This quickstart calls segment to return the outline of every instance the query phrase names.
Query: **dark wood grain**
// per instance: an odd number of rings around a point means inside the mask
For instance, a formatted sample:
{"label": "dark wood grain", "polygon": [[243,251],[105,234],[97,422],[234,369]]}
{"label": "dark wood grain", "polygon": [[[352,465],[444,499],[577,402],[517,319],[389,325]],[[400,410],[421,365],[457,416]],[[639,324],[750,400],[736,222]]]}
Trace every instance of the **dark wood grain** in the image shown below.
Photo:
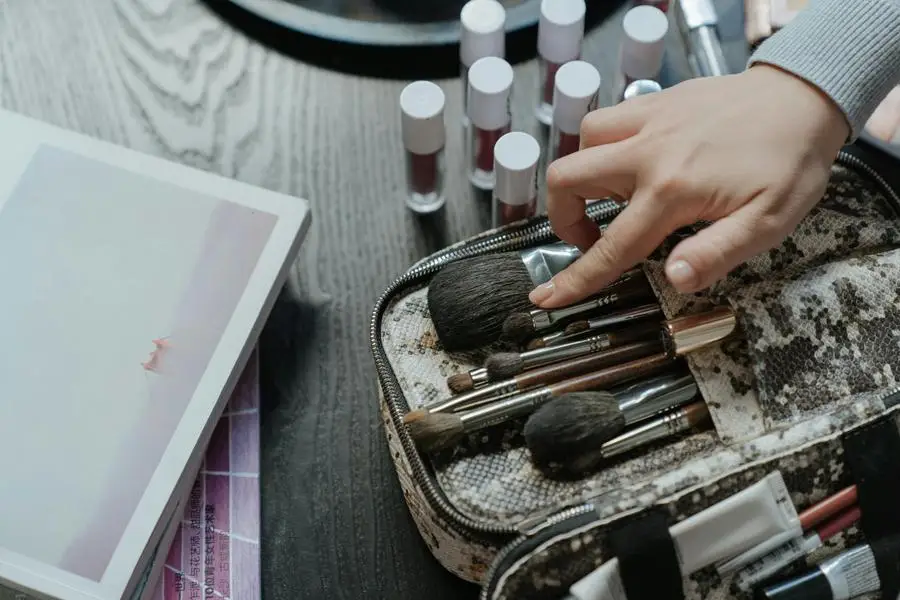
{"label": "dark wood grain", "polygon": [[[462,173],[462,138],[458,128],[461,92],[458,80],[441,81],[448,98],[450,198],[444,213],[426,220],[415,218],[404,206],[397,98],[404,82],[361,79],[313,68],[265,49],[227,26],[195,0],[0,0],[0,106],[113,142],[310,200],[314,220],[291,286],[281,295],[261,340],[263,402],[262,429],[263,593],[267,600],[474,597],[476,589],[448,574],[433,560],[408,516],[377,418],[377,382],[368,343],[369,313],[382,290],[415,259],[487,227],[488,209],[470,193]],[[620,11],[589,37],[584,56],[601,68],[607,102],[617,59]],[[534,131],[535,65],[516,67],[514,118],[516,127]],[[684,73],[684,61],[673,51],[672,70]]]}

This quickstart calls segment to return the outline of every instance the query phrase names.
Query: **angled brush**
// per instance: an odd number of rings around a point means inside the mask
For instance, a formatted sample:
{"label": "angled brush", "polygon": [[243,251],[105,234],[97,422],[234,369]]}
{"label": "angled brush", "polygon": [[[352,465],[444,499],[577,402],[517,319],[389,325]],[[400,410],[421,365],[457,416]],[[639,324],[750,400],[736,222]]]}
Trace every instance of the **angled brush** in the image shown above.
{"label": "angled brush", "polygon": [[666,324],[665,350],[659,353],[547,385],[519,394],[506,397],[481,407],[458,413],[424,413],[407,423],[408,430],[420,450],[430,452],[450,447],[457,443],[466,433],[504,422],[510,419],[528,415],[541,405],[553,398],[567,393],[606,389],[617,384],[661,371],[671,366],[677,357],[720,341],[732,333],[736,324],[734,313],[730,308],[722,307],[701,314],[673,319]]}
{"label": "angled brush", "polygon": [[653,317],[662,317],[663,313],[658,304],[646,304],[635,308],[621,311],[582,321],[576,321],[569,325],[562,331],[558,331],[533,340],[527,344],[527,349],[531,350],[556,345],[573,340],[577,337],[582,337],[589,332],[600,332],[614,326],[637,321]]}
{"label": "angled brush", "polygon": [[422,409],[408,412],[403,421],[419,419],[419,412],[454,412],[471,408],[495,401],[499,398],[537,386],[556,382],[571,377],[660,352],[663,348],[661,337],[653,340],[641,341],[613,348],[594,354],[587,355],[533,369],[506,380],[496,382],[460,395],[454,396]]}

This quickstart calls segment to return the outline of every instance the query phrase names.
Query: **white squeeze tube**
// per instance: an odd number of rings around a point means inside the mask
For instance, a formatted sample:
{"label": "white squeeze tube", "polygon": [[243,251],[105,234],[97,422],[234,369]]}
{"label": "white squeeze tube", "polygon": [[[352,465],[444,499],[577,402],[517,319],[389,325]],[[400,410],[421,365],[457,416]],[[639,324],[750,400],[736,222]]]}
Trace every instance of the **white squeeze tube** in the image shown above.
{"label": "white squeeze tube", "polygon": [[[732,558],[772,538],[794,530],[799,525],[799,518],[780,471],[774,471],[761,480],[708,508],[672,526],[669,531],[673,539],[682,574],[686,576],[714,563]],[[618,567],[618,560],[615,557],[570,587],[570,600],[627,600]]]}

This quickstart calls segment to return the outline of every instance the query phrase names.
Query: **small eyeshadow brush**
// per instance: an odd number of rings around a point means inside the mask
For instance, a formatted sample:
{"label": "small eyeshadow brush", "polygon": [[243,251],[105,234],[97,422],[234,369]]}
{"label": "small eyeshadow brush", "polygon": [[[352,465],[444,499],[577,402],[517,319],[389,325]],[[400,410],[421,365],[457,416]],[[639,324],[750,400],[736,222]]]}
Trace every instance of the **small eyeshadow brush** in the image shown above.
{"label": "small eyeshadow brush", "polygon": [[599,332],[616,325],[634,322],[653,317],[660,317],[664,314],[658,304],[646,304],[636,308],[620,311],[586,320],[574,322],[561,331],[554,332],[532,340],[527,346],[528,350],[542,348],[561,344],[583,336],[591,332]]}
{"label": "small eyeshadow brush", "polygon": [[469,409],[530,388],[555,382],[617,364],[623,363],[659,352],[664,348],[661,337],[649,340],[636,342],[613,348],[597,353],[583,356],[526,371],[512,378],[494,383],[441,401],[433,405],[409,412],[404,418],[404,423],[421,417],[420,413],[456,412],[465,409]]}
{"label": "small eyeshadow brush", "polygon": [[502,326],[502,339],[522,343],[535,336],[536,333],[550,329],[572,318],[592,311],[607,310],[611,307],[653,299],[653,294],[640,269],[634,269],[622,275],[619,280],[606,288],[602,293],[580,303],[553,310],[534,309],[527,312],[514,312],[507,317]]}
{"label": "small eyeshadow brush", "polygon": [[608,349],[633,342],[660,337],[660,327],[658,323],[650,322],[636,325],[619,330],[597,334],[583,339],[555,346],[526,351],[521,353],[514,352],[493,354],[485,361],[485,366],[463,373],[456,374],[448,378],[447,385],[455,394],[484,386],[490,382],[512,377],[528,369],[558,362],[568,359],[604,351]]}
{"label": "small eyeshadow brush", "polygon": [[716,343],[729,336],[736,326],[735,314],[729,307],[720,307],[707,312],[671,320],[665,326],[664,350],[659,353],[537,388],[529,391],[504,398],[482,407],[458,413],[423,413],[417,418],[406,423],[409,432],[417,446],[422,452],[432,452],[453,446],[467,433],[530,414],[538,407],[555,397],[568,393],[607,389],[622,382],[660,372],[672,365],[675,358]]}

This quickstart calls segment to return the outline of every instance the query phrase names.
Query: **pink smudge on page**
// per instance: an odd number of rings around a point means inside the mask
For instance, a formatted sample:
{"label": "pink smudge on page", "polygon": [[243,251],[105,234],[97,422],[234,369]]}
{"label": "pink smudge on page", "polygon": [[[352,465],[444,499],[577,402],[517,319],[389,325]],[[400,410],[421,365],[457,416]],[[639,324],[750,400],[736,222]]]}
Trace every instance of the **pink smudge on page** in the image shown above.
{"label": "pink smudge on page", "polygon": [[200,473],[190,493],[183,517],[178,527],[156,590],[149,596],[150,600],[259,600],[261,596],[260,568],[259,405],[258,367],[257,355],[254,351],[211,438]]}

